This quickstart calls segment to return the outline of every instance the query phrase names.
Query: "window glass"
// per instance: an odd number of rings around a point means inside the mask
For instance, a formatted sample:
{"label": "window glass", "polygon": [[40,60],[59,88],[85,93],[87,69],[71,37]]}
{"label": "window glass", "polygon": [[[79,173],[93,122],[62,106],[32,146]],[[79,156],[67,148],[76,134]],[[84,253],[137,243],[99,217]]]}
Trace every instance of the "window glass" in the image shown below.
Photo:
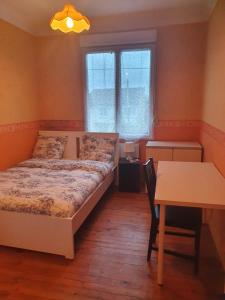
{"label": "window glass", "polygon": [[151,77],[152,71],[152,50],[149,48],[145,49],[135,49],[106,52],[95,52],[86,54],[86,127],[89,132],[118,132],[122,138],[129,139],[144,137],[150,137],[153,116],[151,95],[152,95]]}
{"label": "window glass", "polygon": [[121,62],[120,77],[119,106],[118,130],[121,137],[128,138],[132,138],[149,135],[150,125],[150,77],[150,68],[151,54],[150,50],[134,50],[130,51],[122,51],[120,56]]}
{"label": "window glass", "polygon": [[115,132],[116,128],[115,123],[115,114],[116,110],[115,99],[115,53],[93,53],[87,54],[86,59],[87,86],[86,93],[86,97],[87,127],[88,131],[97,132]]}

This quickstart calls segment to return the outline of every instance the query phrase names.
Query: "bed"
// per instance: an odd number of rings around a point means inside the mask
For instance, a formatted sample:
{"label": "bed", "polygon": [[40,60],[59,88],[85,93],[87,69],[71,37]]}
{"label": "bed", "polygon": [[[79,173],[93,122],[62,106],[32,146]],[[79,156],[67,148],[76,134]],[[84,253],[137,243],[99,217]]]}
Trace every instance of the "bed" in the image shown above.
{"label": "bed", "polygon": [[[68,138],[64,153],[62,160],[50,160],[32,159],[21,163],[15,167],[3,172],[0,177],[2,188],[0,192],[0,245],[15,247],[61,255],[70,259],[74,259],[74,235],[105,192],[115,179],[117,171],[118,161],[118,135],[112,133],[106,134],[94,133],[90,134],[97,137],[116,138],[114,159],[112,163],[102,163],[94,161],[79,161],[79,153],[82,146],[82,137],[86,134],[85,132],[41,131],[40,134],[44,136],[65,136]],[[9,199],[4,198],[4,179],[12,192],[23,195],[27,192],[31,194],[30,199],[32,205],[28,207],[22,202],[15,208]],[[74,187],[78,196],[76,202],[62,200],[71,196],[69,192]],[[32,201],[32,195],[36,197],[40,195],[39,201]],[[42,201],[48,199],[49,194],[51,199],[55,196],[54,201]],[[77,177],[81,178],[81,182],[76,183]]]}

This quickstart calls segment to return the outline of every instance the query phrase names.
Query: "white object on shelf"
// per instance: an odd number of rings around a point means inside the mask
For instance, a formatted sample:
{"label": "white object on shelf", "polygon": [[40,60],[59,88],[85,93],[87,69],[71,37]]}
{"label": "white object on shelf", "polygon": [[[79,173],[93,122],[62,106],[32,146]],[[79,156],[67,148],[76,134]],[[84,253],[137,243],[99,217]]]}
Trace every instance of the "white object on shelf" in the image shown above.
{"label": "white object on shelf", "polygon": [[135,148],[135,143],[133,142],[125,142],[124,147],[124,151],[128,160],[130,160],[133,156],[134,158]]}
{"label": "white object on shelf", "polygon": [[[120,157],[123,158],[127,157],[127,153],[130,152],[130,156],[133,158],[139,158],[139,145],[138,143],[130,142],[126,142],[124,143],[120,143]],[[127,150],[129,151],[126,151]]]}

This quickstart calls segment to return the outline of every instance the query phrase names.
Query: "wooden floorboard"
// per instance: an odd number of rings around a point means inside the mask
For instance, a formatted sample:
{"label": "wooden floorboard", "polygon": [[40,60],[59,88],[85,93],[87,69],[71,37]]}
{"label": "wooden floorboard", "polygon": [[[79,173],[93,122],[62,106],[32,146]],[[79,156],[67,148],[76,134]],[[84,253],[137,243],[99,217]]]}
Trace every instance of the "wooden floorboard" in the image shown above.
{"label": "wooden floorboard", "polygon": [[[112,190],[105,196],[79,231],[75,238],[76,255],[74,260],[67,260],[60,256],[4,247],[0,247],[0,300],[72,300],[76,299],[135,300],[141,299],[170,300],[208,300],[219,299],[219,293],[221,285],[221,273],[219,263],[210,253],[215,251],[207,229],[203,229],[202,250],[199,276],[193,275],[193,267],[192,262],[166,255],[165,264],[165,287],[159,287],[156,282],[157,254],[153,253],[151,262],[147,263],[146,259],[150,221],[148,200],[145,194],[121,193]],[[191,240],[186,238],[181,241],[173,236],[165,242],[171,247],[191,253],[193,248]]]}

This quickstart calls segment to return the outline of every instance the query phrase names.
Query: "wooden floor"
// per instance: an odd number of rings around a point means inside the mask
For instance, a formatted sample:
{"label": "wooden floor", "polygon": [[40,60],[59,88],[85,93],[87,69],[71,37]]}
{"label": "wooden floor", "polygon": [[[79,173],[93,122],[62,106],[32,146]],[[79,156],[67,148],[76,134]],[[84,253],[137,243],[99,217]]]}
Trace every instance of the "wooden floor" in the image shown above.
{"label": "wooden floor", "polygon": [[[185,299],[189,300],[202,299],[223,299],[215,296],[221,281],[215,261],[209,254],[212,243],[208,240],[209,236],[207,230],[203,230],[203,247],[207,248],[206,254],[202,257],[199,276],[194,276],[192,262],[166,255],[165,266],[165,287],[159,287],[156,282],[156,275],[157,257],[155,252],[150,263],[146,263],[146,255],[150,222],[149,221],[149,208],[146,194],[133,194],[114,192],[110,192],[104,198],[81,229],[76,237],[76,256],[73,261],[67,260],[59,256],[4,247],[0,247],[0,299],[15,300],[34,300],[41,299],[45,300],[100,299],[124,300],[129,299],[151,299],[180,300]],[[182,245],[183,250],[191,251],[192,245],[189,240],[184,239]],[[166,242],[171,246],[177,247],[178,240],[174,239]]]}

